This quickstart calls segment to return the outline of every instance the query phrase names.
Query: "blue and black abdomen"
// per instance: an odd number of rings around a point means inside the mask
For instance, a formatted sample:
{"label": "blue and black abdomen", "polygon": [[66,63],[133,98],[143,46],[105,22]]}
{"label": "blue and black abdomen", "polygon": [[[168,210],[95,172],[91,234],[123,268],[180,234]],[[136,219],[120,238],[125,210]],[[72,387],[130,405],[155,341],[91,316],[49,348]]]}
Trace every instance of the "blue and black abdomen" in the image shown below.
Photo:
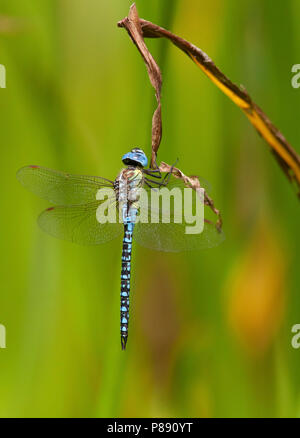
{"label": "blue and black abdomen", "polygon": [[121,323],[120,327],[121,329],[121,344],[123,351],[126,347],[128,335],[129,313],[129,306],[130,284],[131,263],[132,243],[132,239],[134,224],[129,222],[124,224],[124,233],[122,255],[121,283]]}
{"label": "blue and black abdomen", "polygon": [[122,214],[122,219],[124,226],[124,233],[122,255],[121,286],[121,338],[121,345],[123,350],[125,350],[128,337],[129,311],[130,280],[131,266],[132,240],[134,227],[139,207],[139,194],[136,189],[143,186],[143,175],[141,170],[136,167],[128,167],[121,172],[115,183],[115,189],[117,198],[119,205],[119,210]]}

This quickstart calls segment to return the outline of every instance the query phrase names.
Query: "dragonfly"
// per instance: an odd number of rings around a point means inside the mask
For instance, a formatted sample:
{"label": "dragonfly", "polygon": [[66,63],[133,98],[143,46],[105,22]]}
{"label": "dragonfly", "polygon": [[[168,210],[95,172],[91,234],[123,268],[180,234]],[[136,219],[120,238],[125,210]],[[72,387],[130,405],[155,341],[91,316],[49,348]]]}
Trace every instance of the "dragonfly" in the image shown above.
{"label": "dragonfly", "polygon": [[[198,234],[186,234],[185,230],[186,222],[176,223],[171,219],[175,217],[175,205],[171,210],[170,223],[163,223],[164,210],[160,205],[155,212],[151,205],[145,204],[144,209],[152,220],[146,221],[138,220],[143,204],[137,190],[143,188],[145,192],[150,194],[162,187],[175,188],[183,191],[185,187],[183,181],[172,176],[172,172],[162,174],[159,169],[148,168],[148,158],[141,148],[135,148],[121,157],[124,166],[114,181],[98,176],[75,175],[35,165],[24,166],[17,173],[17,177],[21,184],[35,194],[54,205],[39,214],[38,223],[42,230],[55,237],[83,245],[98,245],[112,240],[123,234],[123,239],[121,265],[121,290],[120,323],[121,345],[122,350],[126,349],[128,337],[130,293],[131,261],[133,240],[143,246],[154,250],[172,252],[213,247],[221,243],[225,239],[222,231],[216,229],[215,225],[208,221],[204,223],[203,231]],[[106,207],[118,213],[115,221],[99,220],[99,210],[104,206],[104,202]],[[104,190],[107,196],[99,197],[99,190]],[[207,187],[205,183],[201,180],[201,186]]]}

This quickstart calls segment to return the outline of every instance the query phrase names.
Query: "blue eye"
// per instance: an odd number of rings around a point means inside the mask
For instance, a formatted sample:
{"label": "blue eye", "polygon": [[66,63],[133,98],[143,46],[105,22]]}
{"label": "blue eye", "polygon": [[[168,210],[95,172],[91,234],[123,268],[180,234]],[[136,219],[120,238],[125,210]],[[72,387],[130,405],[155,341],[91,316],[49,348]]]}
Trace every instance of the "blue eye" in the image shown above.
{"label": "blue eye", "polygon": [[144,167],[148,166],[148,160],[145,154],[141,149],[137,148],[136,148],[134,149],[133,149],[129,152],[124,155],[123,154],[122,160],[124,164],[129,165],[138,165]]}

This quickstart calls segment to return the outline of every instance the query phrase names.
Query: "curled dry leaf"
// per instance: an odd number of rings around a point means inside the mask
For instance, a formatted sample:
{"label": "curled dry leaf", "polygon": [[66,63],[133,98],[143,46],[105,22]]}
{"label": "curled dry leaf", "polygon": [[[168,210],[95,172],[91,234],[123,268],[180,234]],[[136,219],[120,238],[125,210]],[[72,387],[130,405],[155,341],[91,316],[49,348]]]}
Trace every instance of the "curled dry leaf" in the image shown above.
{"label": "curled dry leaf", "polygon": [[152,156],[151,165],[154,165],[161,138],[161,105],[160,101],[161,75],[157,65],[148,50],[144,42],[144,38],[166,38],[191,58],[218,88],[232,100],[245,114],[251,123],[268,144],[272,152],[288,179],[296,184],[298,191],[298,195],[300,198],[300,157],[277,128],[272,123],[259,106],[254,103],[245,89],[239,87],[228,79],[218,68],[207,54],[193,44],[157,25],[148,21],[139,18],[135,5],[133,4],[130,9],[130,15],[117,24],[121,27],[125,27],[144,58],[149,74],[150,79],[152,84],[156,90],[156,95],[158,102],[158,107],[153,117],[152,134]]}
{"label": "curled dry leaf", "polygon": [[[118,21],[118,26],[126,29],[130,37],[140,53],[145,63],[148,73],[150,81],[154,89],[158,105],[154,113],[152,121],[152,144],[151,167],[156,167],[156,159],[162,136],[161,100],[162,75],[160,69],[147,47],[144,40],[144,36],[158,37],[163,36],[158,33],[151,33],[151,27],[145,27],[146,23],[151,24],[156,30],[161,28],[150,23],[140,19],[135,4],[130,7],[129,15],[119,22]],[[181,170],[162,162],[159,167],[161,172],[170,172],[177,178],[181,179],[187,187],[190,187],[195,190],[201,187],[198,177],[194,176],[186,176]],[[204,203],[217,215],[218,219],[216,225],[217,229],[221,231],[222,225],[221,215],[218,209],[215,208],[213,200],[204,191]],[[149,30],[145,33],[145,29]]]}
{"label": "curled dry leaf", "polygon": [[[201,186],[198,176],[187,176],[179,169],[164,162],[161,162],[159,169],[162,172],[172,173],[174,177],[182,180],[186,186],[191,188],[197,191]],[[222,228],[222,220],[221,215],[219,210],[215,208],[214,201],[209,196],[204,189],[204,204],[210,208],[213,212],[213,213],[217,215],[218,219],[216,223],[216,227],[219,232]],[[211,223],[209,220],[205,219],[206,222]]]}
{"label": "curled dry leaf", "polygon": [[154,113],[152,121],[152,148],[151,167],[154,167],[157,153],[161,141],[162,135],[161,106],[161,97],[162,77],[160,69],[147,47],[144,40],[139,18],[136,6],[133,4],[130,9],[129,15],[117,24],[118,26],[126,29],[129,35],[141,54],[146,66],[151,84],[155,90],[155,94],[158,105]]}
{"label": "curled dry leaf", "polygon": [[255,104],[245,89],[239,87],[228,79],[218,68],[207,54],[197,47],[189,42],[166,30],[146,20],[141,20],[141,26],[144,37],[155,38],[163,37],[168,39],[175,45],[189,56],[211,80],[225,94],[242,110],[258,132],[265,140],[269,145],[275,157],[289,180],[296,183],[298,190],[298,195],[300,198],[300,157],[297,153],[287,141],[281,132],[275,127],[267,116],[258,105]]}

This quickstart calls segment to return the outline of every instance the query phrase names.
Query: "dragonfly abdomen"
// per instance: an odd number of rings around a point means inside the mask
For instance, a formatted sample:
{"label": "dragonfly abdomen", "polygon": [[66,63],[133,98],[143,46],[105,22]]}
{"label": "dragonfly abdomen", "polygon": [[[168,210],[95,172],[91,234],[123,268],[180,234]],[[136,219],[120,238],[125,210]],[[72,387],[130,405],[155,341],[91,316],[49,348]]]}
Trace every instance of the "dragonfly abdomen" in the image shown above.
{"label": "dragonfly abdomen", "polygon": [[121,345],[123,350],[125,350],[128,336],[129,312],[129,306],[130,284],[131,263],[132,243],[132,237],[133,233],[134,223],[130,222],[124,224],[124,233],[122,253],[121,285],[121,304],[120,313],[121,321],[120,325],[121,335]]}

